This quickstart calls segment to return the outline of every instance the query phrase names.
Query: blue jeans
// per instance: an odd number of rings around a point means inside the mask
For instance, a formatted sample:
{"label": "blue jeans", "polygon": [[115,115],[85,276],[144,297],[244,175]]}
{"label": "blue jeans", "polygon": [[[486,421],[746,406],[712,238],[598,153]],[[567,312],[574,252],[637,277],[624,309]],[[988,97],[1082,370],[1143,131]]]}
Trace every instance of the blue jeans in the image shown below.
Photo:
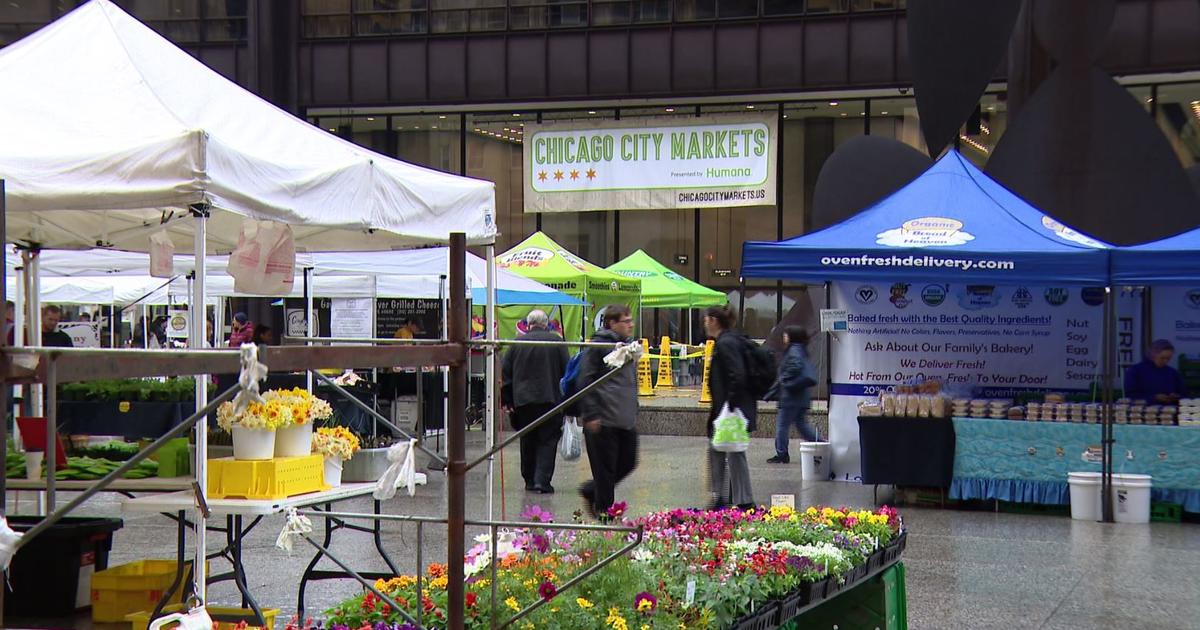
{"label": "blue jeans", "polygon": [[788,456],[788,445],[791,427],[795,426],[805,441],[816,441],[816,433],[805,417],[809,408],[792,405],[781,402],[779,408],[777,416],[776,427],[775,447],[777,455]]}

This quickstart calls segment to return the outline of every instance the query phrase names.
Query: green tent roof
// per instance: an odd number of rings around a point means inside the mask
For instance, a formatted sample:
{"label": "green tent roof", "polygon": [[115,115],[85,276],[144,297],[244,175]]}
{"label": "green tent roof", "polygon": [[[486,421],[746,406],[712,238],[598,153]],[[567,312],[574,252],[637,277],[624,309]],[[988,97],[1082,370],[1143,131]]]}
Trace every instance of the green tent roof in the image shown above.
{"label": "green tent roof", "polygon": [[727,303],[727,298],[725,294],[706,287],[688,279],[671,270],[640,249],[606,269],[630,278],[639,278],[642,282],[642,307],[647,308],[693,308]]}
{"label": "green tent roof", "polygon": [[542,232],[536,232],[516,246],[497,257],[497,265],[501,268],[534,280],[573,296],[589,299],[588,295],[638,295],[641,291],[641,283],[638,279],[616,274],[580,258],[564,248]]}

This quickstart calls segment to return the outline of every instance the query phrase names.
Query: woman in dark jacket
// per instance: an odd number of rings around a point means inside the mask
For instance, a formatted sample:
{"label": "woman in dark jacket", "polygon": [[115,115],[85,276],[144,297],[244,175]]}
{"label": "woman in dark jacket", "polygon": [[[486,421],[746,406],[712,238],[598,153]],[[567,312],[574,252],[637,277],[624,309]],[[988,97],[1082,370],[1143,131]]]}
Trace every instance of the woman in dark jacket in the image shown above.
{"label": "woman in dark jacket", "polygon": [[[750,392],[747,381],[747,344],[751,343],[740,333],[734,330],[735,317],[729,306],[713,306],[706,310],[704,322],[706,332],[715,342],[710,368],[709,383],[712,402],[708,425],[708,437],[712,438],[712,423],[726,403],[733,409],[740,410],[746,419],[750,433],[756,429],[757,400]],[[754,506],[749,469],[745,451],[728,453],[713,450],[710,443],[709,454],[709,466],[711,489],[715,497],[713,507],[718,508],[734,505],[747,509]]]}
{"label": "woman in dark jacket", "polygon": [[817,383],[813,377],[806,346],[808,339],[808,333],[800,326],[790,326],[785,329],[784,338],[787,348],[778,370],[778,378],[767,398],[779,400],[775,442],[776,455],[766,463],[790,463],[788,446],[791,426],[795,426],[805,441],[816,442],[816,434],[806,418],[811,402],[810,388]]}

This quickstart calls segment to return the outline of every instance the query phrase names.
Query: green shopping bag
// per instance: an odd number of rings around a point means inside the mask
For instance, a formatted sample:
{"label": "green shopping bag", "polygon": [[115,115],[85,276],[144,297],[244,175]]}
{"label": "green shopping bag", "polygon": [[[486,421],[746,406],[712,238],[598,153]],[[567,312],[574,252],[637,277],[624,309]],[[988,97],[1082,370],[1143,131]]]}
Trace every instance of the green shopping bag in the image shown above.
{"label": "green shopping bag", "polygon": [[747,427],[748,421],[739,409],[731,409],[726,403],[713,422],[712,449],[719,452],[744,452],[749,448],[750,437]]}

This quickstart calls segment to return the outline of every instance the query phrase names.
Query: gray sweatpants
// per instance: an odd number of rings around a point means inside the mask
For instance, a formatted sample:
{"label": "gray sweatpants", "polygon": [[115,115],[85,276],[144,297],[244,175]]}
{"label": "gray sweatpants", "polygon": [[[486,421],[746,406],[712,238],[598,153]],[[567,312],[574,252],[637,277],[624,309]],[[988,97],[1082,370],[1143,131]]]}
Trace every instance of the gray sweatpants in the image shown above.
{"label": "gray sweatpants", "polygon": [[715,496],[718,503],[735,506],[753,503],[753,494],[751,484],[750,473],[745,452],[728,453],[716,451],[709,447],[709,469],[711,489]]}

